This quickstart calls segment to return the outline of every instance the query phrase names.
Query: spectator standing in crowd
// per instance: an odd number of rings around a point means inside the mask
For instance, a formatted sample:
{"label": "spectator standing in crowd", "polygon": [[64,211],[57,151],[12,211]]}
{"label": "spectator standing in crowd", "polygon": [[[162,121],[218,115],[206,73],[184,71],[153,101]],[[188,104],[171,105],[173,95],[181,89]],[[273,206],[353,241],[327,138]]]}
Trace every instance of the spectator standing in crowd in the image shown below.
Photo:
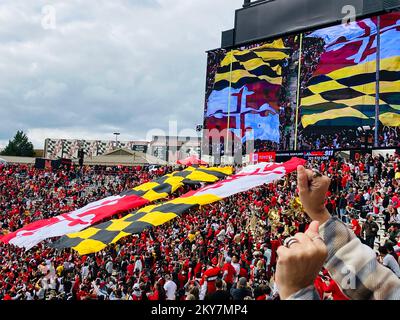
{"label": "spectator standing in crowd", "polygon": [[207,295],[205,298],[205,300],[210,301],[228,301],[232,299],[232,298],[228,291],[224,289],[224,285],[222,280],[221,279],[217,279],[215,283],[216,289],[216,291],[211,294]]}
{"label": "spectator standing in crowd", "polygon": [[164,289],[166,293],[167,300],[176,300],[176,298],[177,284],[172,280],[170,275],[166,275],[165,278],[166,281],[164,285]]}
{"label": "spectator standing in crowd", "polygon": [[400,267],[398,261],[394,258],[392,254],[389,254],[387,247],[381,246],[379,248],[380,258],[382,259],[381,263],[386,267],[390,269],[399,279],[400,277]]}
{"label": "spectator standing in crowd", "polygon": [[235,300],[245,300],[246,297],[248,297],[252,298],[254,296],[253,295],[252,291],[248,288],[247,284],[247,280],[245,277],[241,277],[243,278],[240,278],[236,288],[234,286],[231,290],[231,295],[234,301]]}
{"label": "spectator standing in crowd", "polygon": [[365,244],[372,248],[374,248],[375,243],[375,239],[379,230],[379,226],[377,224],[374,220],[374,217],[372,213],[368,214],[367,219],[363,225],[362,228],[362,232],[364,235]]}

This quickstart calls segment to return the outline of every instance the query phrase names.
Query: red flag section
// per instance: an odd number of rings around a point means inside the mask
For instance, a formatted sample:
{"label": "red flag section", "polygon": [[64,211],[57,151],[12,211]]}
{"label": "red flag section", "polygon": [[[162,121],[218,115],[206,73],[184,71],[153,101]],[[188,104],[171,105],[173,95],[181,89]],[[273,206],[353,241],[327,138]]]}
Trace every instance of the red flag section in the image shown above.
{"label": "red flag section", "polygon": [[111,216],[137,208],[149,203],[149,201],[136,195],[116,195],[91,203],[80,209],[48,219],[37,221],[30,224],[16,231],[3,236],[0,240],[1,242],[14,244],[20,247],[24,247],[28,250],[45,239],[55,237],[61,236],[67,233],[71,233],[79,231]]}

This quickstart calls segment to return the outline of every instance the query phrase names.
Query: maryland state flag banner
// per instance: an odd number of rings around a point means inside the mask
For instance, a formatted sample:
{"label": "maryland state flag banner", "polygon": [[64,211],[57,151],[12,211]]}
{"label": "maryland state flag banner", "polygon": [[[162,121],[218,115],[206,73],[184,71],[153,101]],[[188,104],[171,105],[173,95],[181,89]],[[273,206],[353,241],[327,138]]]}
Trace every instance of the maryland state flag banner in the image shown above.
{"label": "maryland state flag banner", "polygon": [[287,174],[296,170],[297,166],[305,164],[305,160],[294,158],[285,163],[262,163],[246,167],[237,174],[229,177],[227,179],[205,187],[196,191],[192,191],[178,198],[159,205],[153,205],[147,206],[121,219],[112,220],[87,229],[78,233],[69,234],[61,238],[50,246],[59,249],[72,248],[82,255],[98,252],[109,245],[117,242],[122,238],[130,235],[139,233],[145,229],[162,225],[173,219],[194,208],[216,202],[238,193],[243,192],[262,185],[271,183],[283,178]]}
{"label": "maryland state flag banner", "polygon": [[202,167],[198,168],[190,167],[182,171],[172,173],[155,180],[126,191],[119,195],[109,197],[89,204],[82,208],[69,213],[60,215],[55,217],[34,222],[16,231],[6,235],[0,238],[0,242],[8,243],[28,250],[30,249],[45,239],[62,236],[69,233],[80,231],[102,220],[117,214],[129,211],[150,203],[167,197],[185,184],[202,183],[212,183],[231,175],[233,171],[232,167],[218,168],[208,168]]}
{"label": "maryland state flag banner", "polygon": [[251,49],[243,49],[226,52],[224,58],[216,67],[215,78],[211,93],[206,102],[206,127],[210,130],[215,129],[222,130],[227,129],[245,142],[246,138],[246,128],[253,128],[252,139],[258,139],[279,142],[279,100],[283,79],[283,68],[289,57],[289,49],[285,47],[283,40],[279,39]]}
{"label": "maryland state flag banner", "polygon": [[377,49],[377,42],[378,30],[376,17],[362,20],[345,25],[335,26],[315,31],[307,37],[324,39],[325,48],[317,67],[308,83],[301,100],[301,121],[304,129],[310,126],[349,126],[374,125],[375,116],[376,92],[377,50],[380,50],[380,77],[379,90],[380,120],[383,126],[400,126],[400,47],[398,43],[400,39],[400,13],[382,15],[380,23],[380,47]]}

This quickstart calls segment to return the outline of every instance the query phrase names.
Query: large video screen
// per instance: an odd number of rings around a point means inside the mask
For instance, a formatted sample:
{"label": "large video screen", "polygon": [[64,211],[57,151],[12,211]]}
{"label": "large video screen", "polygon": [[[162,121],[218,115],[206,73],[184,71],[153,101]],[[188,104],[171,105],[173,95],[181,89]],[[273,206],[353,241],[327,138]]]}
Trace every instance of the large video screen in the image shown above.
{"label": "large video screen", "polygon": [[223,155],[227,140],[240,146],[252,140],[257,151],[304,149],[331,149],[368,147],[375,145],[375,115],[378,110],[379,124],[377,145],[381,147],[400,145],[400,13],[391,13],[376,17],[368,18],[349,23],[251,45],[231,50],[220,49],[208,52],[208,61],[204,126],[208,133],[205,138],[211,140],[210,130],[225,132],[220,135],[219,148]]}
{"label": "large video screen", "polygon": [[400,78],[400,13],[393,13],[381,16],[364,19],[345,25],[334,26],[305,34],[302,69],[304,75],[301,79],[301,103],[300,108],[301,120],[298,140],[301,147],[318,149],[326,147],[345,148],[369,147],[375,145],[375,128],[376,108],[378,104],[379,136],[378,146],[391,146],[399,144],[400,110],[399,106]]}
{"label": "large video screen", "polygon": [[261,43],[250,46],[228,51],[222,49],[209,52],[208,59],[208,69],[205,114],[205,128],[209,131],[216,131],[221,133],[221,151],[225,146],[226,139],[231,139],[232,143],[236,141],[239,145],[251,140],[255,142],[258,149],[275,149],[286,148],[290,146],[291,127],[295,106],[290,104],[290,95],[287,91],[289,87],[288,82],[291,71],[290,67],[292,54],[298,47],[298,37],[294,36],[283,39],[278,39],[274,41]]}

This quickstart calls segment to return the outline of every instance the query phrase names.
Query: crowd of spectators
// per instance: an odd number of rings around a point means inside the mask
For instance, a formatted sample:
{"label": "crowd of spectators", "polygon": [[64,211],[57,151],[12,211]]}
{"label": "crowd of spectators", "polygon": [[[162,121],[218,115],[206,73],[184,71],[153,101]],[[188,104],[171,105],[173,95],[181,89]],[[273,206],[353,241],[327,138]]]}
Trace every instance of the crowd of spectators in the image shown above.
{"label": "crowd of spectators", "polygon": [[[371,148],[375,146],[374,130],[365,130],[361,127],[357,128],[341,127],[334,128],[330,127],[321,128],[317,131],[314,130],[300,131],[298,140],[300,149],[343,149],[366,148]],[[378,136],[378,147],[400,147],[400,127],[389,127],[385,126],[380,129]]]}
{"label": "crowd of spectators", "polygon": [[63,168],[54,171],[37,169],[30,165],[0,165],[0,210],[1,214],[0,227],[12,231],[18,229],[27,224],[38,220],[50,218],[82,207],[87,204],[109,196],[118,194],[125,190],[146,182],[163,174],[172,169],[167,167],[149,172],[146,168],[138,167],[102,167],[98,166],[90,167],[82,167]]}
{"label": "crowd of spectators", "polygon": [[[285,179],[274,184],[263,186],[213,204],[192,211],[169,223],[123,239],[98,253],[82,256],[70,249],[59,251],[49,248],[47,240],[28,251],[10,245],[0,244],[0,300],[14,300],[74,299],[81,300],[218,300],[222,299],[245,300],[268,300],[279,299],[279,293],[273,280],[277,258],[276,251],[286,237],[306,230],[310,221],[303,213],[297,200],[296,174],[291,174]],[[375,157],[366,156],[356,160],[333,159],[329,161],[310,161],[309,165],[330,176],[332,181],[326,202],[327,209],[347,223],[362,241],[376,249],[377,259],[394,272],[398,273],[400,209],[400,156]],[[56,215],[84,205],[90,202],[144,182],[171,169],[163,168],[150,173],[146,168],[116,168],[110,171],[87,167],[52,171],[35,169],[25,165],[12,165],[0,167],[0,224],[5,232],[12,231],[32,221]],[[347,300],[327,270],[322,270],[314,282],[321,299]]]}
{"label": "crowd of spectators", "polygon": [[[325,130],[325,133],[322,129],[317,132],[313,131],[301,132],[299,134],[299,148],[307,150],[332,149],[343,149],[362,148],[373,147],[373,138],[372,133],[366,136],[356,129],[354,128],[342,128],[341,132],[335,132]],[[342,131],[347,134],[341,134]]]}
{"label": "crowd of spectators", "polygon": [[384,126],[383,128],[382,126],[379,135],[379,146],[382,147],[400,147],[400,126],[398,127],[390,127]]}

